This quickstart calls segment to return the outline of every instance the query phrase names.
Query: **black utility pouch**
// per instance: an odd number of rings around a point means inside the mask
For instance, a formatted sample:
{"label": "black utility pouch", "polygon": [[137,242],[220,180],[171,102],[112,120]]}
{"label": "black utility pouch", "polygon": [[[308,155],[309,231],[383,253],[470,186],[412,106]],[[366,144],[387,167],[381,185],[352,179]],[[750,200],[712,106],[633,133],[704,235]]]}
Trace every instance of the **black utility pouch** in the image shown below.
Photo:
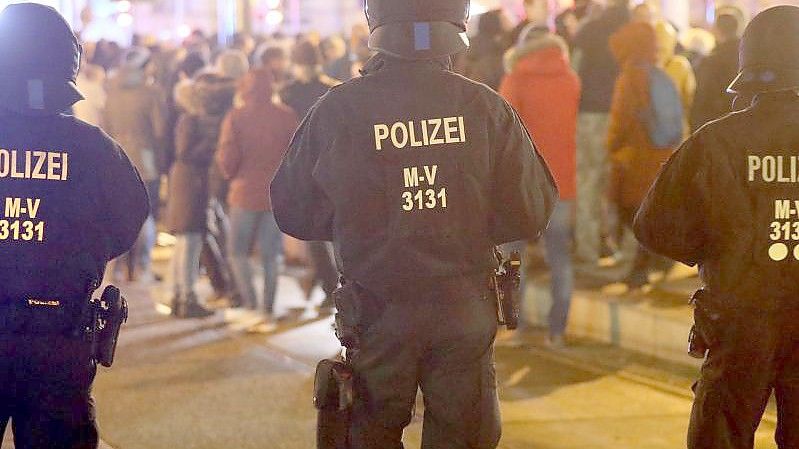
{"label": "black utility pouch", "polygon": [[711,294],[706,290],[700,289],[693,296],[690,303],[694,306],[694,324],[691,330],[689,338],[689,354],[693,357],[699,359],[705,358],[709,350],[718,346],[720,342],[720,336],[719,327],[721,319],[721,314]]}
{"label": "black utility pouch", "polygon": [[339,358],[322,360],[317,366],[314,389],[314,404],[318,411],[317,428],[317,449],[349,449],[349,431],[351,423],[351,410],[353,402],[353,372],[349,364]]}
{"label": "black utility pouch", "polygon": [[314,404],[317,409],[321,410],[326,409],[344,411],[351,407],[353,400],[353,371],[349,364],[338,358],[322,360],[317,366],[314,389]]}

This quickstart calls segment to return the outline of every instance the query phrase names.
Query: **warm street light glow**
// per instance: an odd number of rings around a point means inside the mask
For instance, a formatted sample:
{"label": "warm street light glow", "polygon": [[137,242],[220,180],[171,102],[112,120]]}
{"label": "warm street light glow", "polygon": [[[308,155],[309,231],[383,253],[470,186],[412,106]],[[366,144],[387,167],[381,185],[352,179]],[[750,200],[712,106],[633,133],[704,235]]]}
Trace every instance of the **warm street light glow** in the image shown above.
{"label": "warm street light glow", "polygon": [[275,9],[279,8],[281,4],[281,0],[267,0],[266,2],[267,8],[271,9]]}
{"label": "warm street light glow", "polygon": [[277,10],[270,10],[266,15],[266,20],[267,24],[274,27],[283,23],[284,19],[284,15],[281,11]]}
{"label": "warm street light glow", "polygon": [[131,11],[132,5],[130,1],[128,0],[122,0],[118,2],[117,1],[116,6],[118,11],[122,13],[128,13]]}
{"label": "warm street light glow", "polygon": [[182,39],[184,39],[190,36],[192,32],[192,30],[190,26],[186,24],[184,24],[179,27],[178,28],[177,32],[178,36]]}
{"label": "warm street light glow", "polygon": [[125,13],[121,13],[117,18],[117,24],[121,27],[125,28],[129,27],[133,24],[134,20],[133,16],[131,14]]}

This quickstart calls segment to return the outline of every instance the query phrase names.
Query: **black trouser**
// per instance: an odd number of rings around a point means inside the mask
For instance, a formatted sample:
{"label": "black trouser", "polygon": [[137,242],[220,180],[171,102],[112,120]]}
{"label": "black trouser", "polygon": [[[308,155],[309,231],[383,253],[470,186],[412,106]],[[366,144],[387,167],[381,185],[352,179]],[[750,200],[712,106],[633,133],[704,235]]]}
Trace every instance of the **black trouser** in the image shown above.
{"label": "black trouser", "polygon": [[95,365],[90,356],[89,344],[83,339],[51,334],[23,335],[0,335],[0,441],[10,418],[16,449],[95,449],[99,445],[91,387],[96,371]]}
{"label": "black trouser", "polygon": [[425,405],[422,449],[494,449],[499,441],[500,423],[493,354],[493,343],[497,328],[496,308],[486,297],[486,278],[438,289],[399,293],[386,302],[376,298],[367,298],[371,308],[364,323],[367,327],[362,337],[361,349],[352,359],[356,377],[356,402],[353,409],[352,442],[353,449],[397,449],[403,447],[401,441],[403,429],[411,422],[417,391],[421,387]]}
{"label": "black trouser", "polygon": [[227,246],[227,240],[230,232],[228,218],[219,200],[213,199],[209,202],[208,213],[209,223],[208,230],[204,237],[204,242],[200,262],[205,269],[215,293],[219,296],[230,295],[236,297],[236,293],[231,271],[229,266],[226,252]]}
{"label": "black trouser", "polygon": [[691,418],[688,440],[688,449],[750,449],[754,447],[754,436],[772,392],[776,394],[778,409],[778,425],[776,439],[780,449],[799,449],[799,311],[782,311],[776,312],[749,311],[723,314],[711,332],[717,337],[702,368],[701,378],[696,386],[696,397]]}

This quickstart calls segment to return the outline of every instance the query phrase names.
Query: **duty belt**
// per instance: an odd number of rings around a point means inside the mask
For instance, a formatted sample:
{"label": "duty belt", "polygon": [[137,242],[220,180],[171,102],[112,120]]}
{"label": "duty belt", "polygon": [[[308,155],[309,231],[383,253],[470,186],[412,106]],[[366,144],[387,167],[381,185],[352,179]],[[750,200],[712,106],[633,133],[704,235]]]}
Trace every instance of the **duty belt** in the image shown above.
{"label": "duty belt", "polygon": [[86,327],[84,312],[89,303],[88,297],[81,300],[75,299],[65,299],[54,296],[52,297],[32,297],[21,299],[0,298],[0,334],[19,334],[68,335],[79,336]]}

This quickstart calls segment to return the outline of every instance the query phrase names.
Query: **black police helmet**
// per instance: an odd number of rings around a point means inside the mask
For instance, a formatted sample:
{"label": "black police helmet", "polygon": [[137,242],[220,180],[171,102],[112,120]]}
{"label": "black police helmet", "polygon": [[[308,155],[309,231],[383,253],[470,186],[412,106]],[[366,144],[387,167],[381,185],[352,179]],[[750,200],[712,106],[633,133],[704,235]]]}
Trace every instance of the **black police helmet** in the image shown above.
{"label": "black police helmet", "polygon": [[747,27],[741,40],[740,53],[740,73],[727,90],[731,93],[754,94],[799,89],[799,7],[785,5],[770,8],[757,15]]}
{"label": "black police helmet", "polygon": [[469,18],[470,0],[366,0],[365,5],[367,18],[371,33],[368,46],[374,50],[405,59],[433,59],[459,53],[469,48],[469,40],[466,34],[466,24]]}
{"label": "black police helmet", "polygon": [[0,107],[25,114],[44,115],[64,112],[75,103],[83,99],[75,84],[80,64],[81,46],[65,19],[53,8],[39,4],[23,3],[9,5],[0,14]]}

